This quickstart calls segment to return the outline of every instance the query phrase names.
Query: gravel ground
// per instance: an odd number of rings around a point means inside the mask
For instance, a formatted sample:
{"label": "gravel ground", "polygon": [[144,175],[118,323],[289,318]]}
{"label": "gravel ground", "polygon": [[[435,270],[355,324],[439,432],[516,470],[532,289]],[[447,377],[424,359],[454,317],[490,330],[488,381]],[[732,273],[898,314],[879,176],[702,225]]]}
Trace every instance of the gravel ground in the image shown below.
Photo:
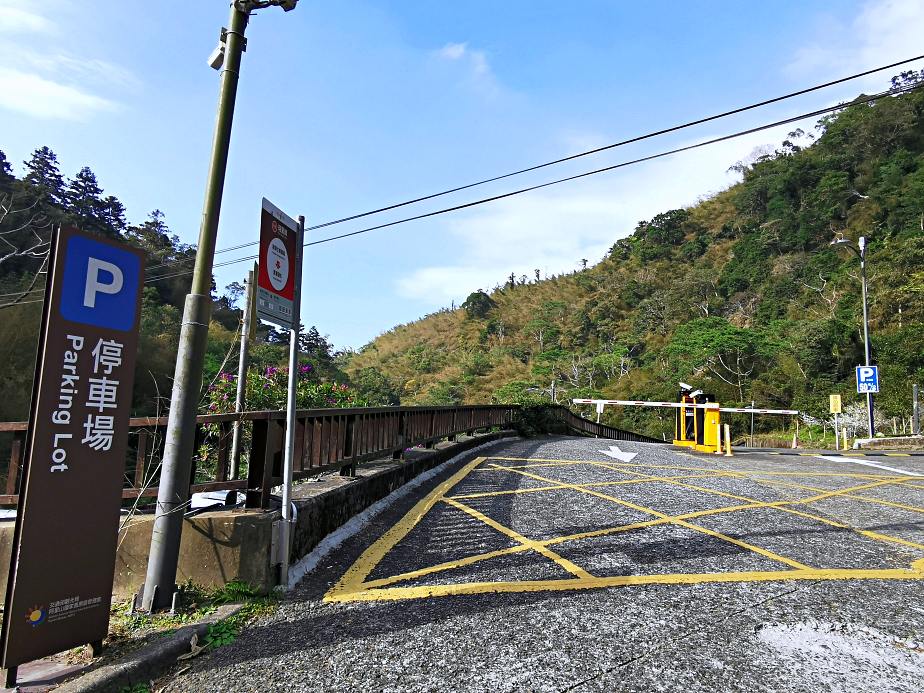
{"label": "gravel ground", "polygon": [[[355,587],[342,591],[339,602],[324,602],[324,596],[374,543],[431,492],[465,467],[467,460],[453,464],[419,489],[391,506],[321,562],[286,599],[276,615],[247,629],[234,643],[194,662],[190,670],[167,684],[168,691],[910,691],[919,692],[924,675],[924,583],[919,578],[924,544],[924,478],[883,484],[899,474],[842,460],[749,453],[730,458],[685,454],[670,446],[618,443],[621,449],[638,455],[628,464],[601,454],[613,441],[555,437],[504,443],[476,454],[488,457],[444,493],[464,508],[439,500],[377,560],[367,561],[366,581],[379,580],[489,552],[502,552],[500,556],[395,581],[383,587],[398,595],[442,594],[462,586],[471,593],[387,600],[377,588]],[[686,525],[668,522],[607,534],[607,528],[703,511]],[[924,475],[924,458],[889,458],[884,465]],[[707,514],[724,507],[797,500],[823,495],[811,504],[748,508]],[[800,580],[758,580],[747,576],[794,569],[806,571]],[[632,575],[662,582],[595,588],[593,580],[630,581]],[[495,592],[491,584],[528,582],[536,591]],[[579,589],[554,589],[554,583],[590,573]],[[523,543],[549,541],[558,561]],[[729,583],[694,577],[729,573],[743,576]],[[557,537],[597,531],[599,536],[553,543]],[[831,574],[830,569],[887,571],[885,575],[848,573]],[[589,461],[597,464],[554,465],[540,460]],[[848,495],[824,495],[863,485]]]}

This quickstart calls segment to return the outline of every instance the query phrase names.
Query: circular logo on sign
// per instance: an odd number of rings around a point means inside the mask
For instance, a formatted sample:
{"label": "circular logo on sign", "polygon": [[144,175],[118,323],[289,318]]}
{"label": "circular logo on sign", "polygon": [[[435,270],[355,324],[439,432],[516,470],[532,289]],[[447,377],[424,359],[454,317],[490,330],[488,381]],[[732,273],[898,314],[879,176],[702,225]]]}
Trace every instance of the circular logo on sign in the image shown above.
{"label": "circular logo on sign", "polygon": [[34,606],[33,608],[28,610],[26,614],[26,619],[28,623],[34,627],[40,624],[45,620],[47,613],[43,606]]}
{"label": "circular logo on sign", "polygon": [[282,291],[287,283],[289,271],[289,259],[285,244],[279,238],[275,238],[269,243],[267,254],[267,270],[272,287],[277,291]]}

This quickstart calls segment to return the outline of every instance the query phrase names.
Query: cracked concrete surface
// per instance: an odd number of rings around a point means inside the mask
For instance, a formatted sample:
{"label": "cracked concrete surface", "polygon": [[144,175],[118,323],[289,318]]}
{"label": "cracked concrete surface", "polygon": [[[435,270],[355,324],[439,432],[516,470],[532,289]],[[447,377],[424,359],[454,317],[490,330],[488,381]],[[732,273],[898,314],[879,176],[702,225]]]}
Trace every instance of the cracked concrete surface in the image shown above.
{"label": "cracked concrete surface", "polygon": [[[732,458],[685,454],[670,446],[618,443],[622,450],[639,453],[628,465],[599,453],[612,441],[555,437],[505,443],[479,453],[488,459],[454,464],[413,493],[390,506],[307,575],[272,618],[248,628],[235,643],[214,652],[168,684],[169,691],[851,691],[866,690],[919,691],[924,666],[924,480],[841,461],[746,453]],[[902,458],[889,463],[908,472],[924,473],[924,458]],[[600,579],[651,582],[596,587]],[[407,514],[431,499],[425,513]],[[434,496],[454,476],[457,483]],[[562,539],[593,532],[597,536]]]}

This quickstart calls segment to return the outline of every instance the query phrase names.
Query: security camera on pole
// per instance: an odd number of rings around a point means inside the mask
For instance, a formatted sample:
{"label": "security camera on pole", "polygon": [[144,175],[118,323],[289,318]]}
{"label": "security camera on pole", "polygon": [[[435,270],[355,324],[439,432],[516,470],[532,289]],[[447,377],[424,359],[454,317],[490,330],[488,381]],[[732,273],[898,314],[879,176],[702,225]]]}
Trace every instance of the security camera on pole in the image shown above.
{"label": "security camera on pole", "polygon": [[211,284],[217,233],[242,54],[246,47],[245,32],[250,13],[254,10],[276,5],[288,11],[294,8],[297,0],[235,0],[231,6],[229,29],[222,32],[221,46],[209,58],[210,65],[221,72],[218,108],[195,264],[190,291],[185,301],[163,457],[162,468],[145,582],[141,596],[141,608],[152,612],[170,606],[174,595],[184,508],[189,501],[191,464],[195,438],[195,425],[211,311]]}

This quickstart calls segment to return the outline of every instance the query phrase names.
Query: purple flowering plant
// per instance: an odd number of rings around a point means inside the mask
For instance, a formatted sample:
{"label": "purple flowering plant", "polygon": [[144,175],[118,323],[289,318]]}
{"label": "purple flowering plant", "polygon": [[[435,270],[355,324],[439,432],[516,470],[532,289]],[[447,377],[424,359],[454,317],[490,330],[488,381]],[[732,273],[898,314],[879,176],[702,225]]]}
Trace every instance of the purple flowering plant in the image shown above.
{"label": "purple flowering plant", "polygon": [[[367,405],[348,385],[329,381],[321,381],[312,364],[299,365],[296,383],[296,400],[298,409],[363,407]],[[252,368],[248,371],[245,392],[244,411],[285,409],[288,384],[288,367],[267,366],[263,370]],[[233,413],[237,384],[237,375],[223,372],[209,389],[206,402],[207,414]]]}

